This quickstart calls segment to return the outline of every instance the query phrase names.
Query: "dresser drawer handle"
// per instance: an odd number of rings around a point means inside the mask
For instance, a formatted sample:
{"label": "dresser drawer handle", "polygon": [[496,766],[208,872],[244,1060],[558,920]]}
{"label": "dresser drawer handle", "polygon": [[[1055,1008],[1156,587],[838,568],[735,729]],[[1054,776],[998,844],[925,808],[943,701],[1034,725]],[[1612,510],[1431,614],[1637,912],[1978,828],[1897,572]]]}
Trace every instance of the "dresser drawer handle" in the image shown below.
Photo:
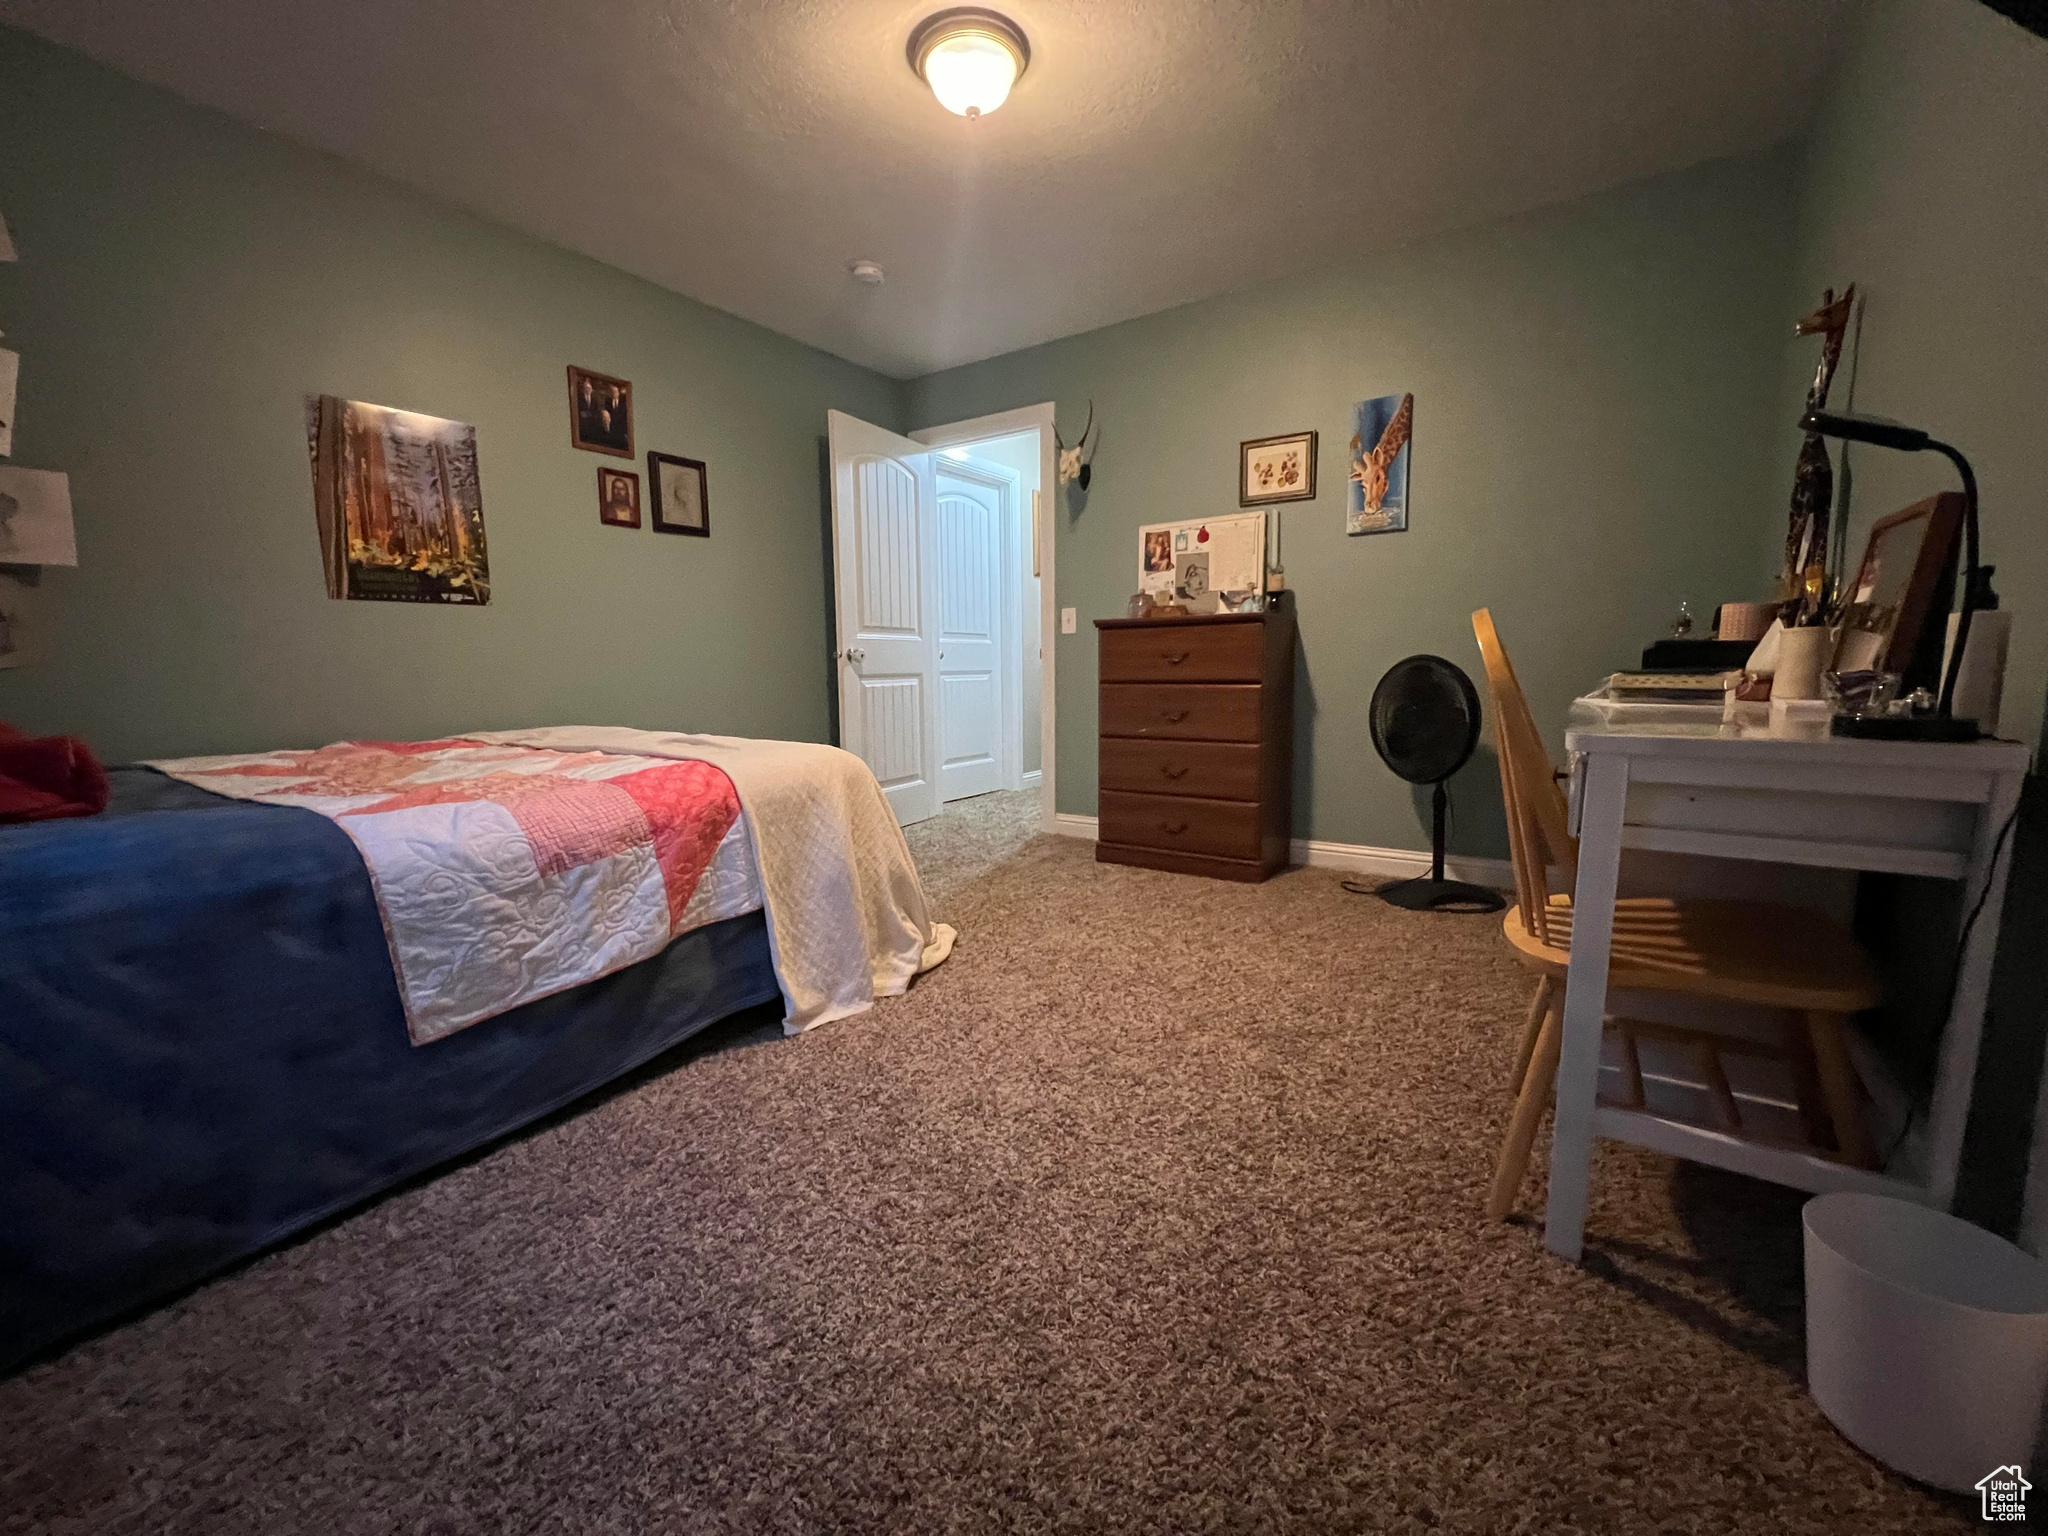
{"label": "dresser drawer handle", "polygon": [[1173,767],[1162,765],[1161,770],[1162,774],[1170,779],[1176,780],[1182,777],[1190,770],[1185,766]]}
{"label": "dresser drawer handle", "polygon": [[1170,834],[1177,835],[1183,833],[1189,829],[1189,823],[1183,821],[1179,822],[1160,822],[1160,829]]}
{"label": "dresser drawer handle", "polygon": [[1162,712],[1162,716],[1167,723],[1180,723],[1189,717],[1190,711],[1185,709],[1179,711],[1167,712]]}
{"label": "dresser drawer handle", "polygon": [[1178,665],[1186,661],[1191,653],[1187,651],[1176,653],[1162,652],[1163,659],[1170,665]]}

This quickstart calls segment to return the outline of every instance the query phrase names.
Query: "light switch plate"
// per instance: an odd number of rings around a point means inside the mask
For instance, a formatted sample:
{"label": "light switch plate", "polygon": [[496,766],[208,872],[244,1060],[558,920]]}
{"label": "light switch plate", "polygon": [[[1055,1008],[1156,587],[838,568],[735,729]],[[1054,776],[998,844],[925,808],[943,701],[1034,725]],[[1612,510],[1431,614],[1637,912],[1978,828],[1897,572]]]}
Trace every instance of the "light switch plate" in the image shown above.
{"label": "light switch plate", "polygon": [[1073,634],[1077,632],[1077,612],[1075,608],[1068,607],[1061,610],[1061,633],[1066,634]]}

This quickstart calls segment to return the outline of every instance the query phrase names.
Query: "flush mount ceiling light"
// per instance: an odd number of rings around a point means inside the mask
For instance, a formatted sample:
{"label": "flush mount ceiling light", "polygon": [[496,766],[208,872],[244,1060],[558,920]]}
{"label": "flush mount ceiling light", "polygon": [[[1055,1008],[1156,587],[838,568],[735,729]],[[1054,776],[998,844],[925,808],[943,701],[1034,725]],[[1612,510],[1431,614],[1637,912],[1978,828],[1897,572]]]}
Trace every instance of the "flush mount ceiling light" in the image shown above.
{"label": "flush mount ceiling light", "polygon": [[848,262],[848,270],[851,276],[863,284],[874,286],[882,284],[885,279],[884,269],[876,262],[869,259],[856,259]]}
{"label": "flush mount ceiling light", "polygon": [[1029,46],[1021,30],[1005,16],[979,7],[958,7],[930,15],[913,33],[907,49],[911,66],[947,110],[972,120],[1000,108],[1029,62]]}

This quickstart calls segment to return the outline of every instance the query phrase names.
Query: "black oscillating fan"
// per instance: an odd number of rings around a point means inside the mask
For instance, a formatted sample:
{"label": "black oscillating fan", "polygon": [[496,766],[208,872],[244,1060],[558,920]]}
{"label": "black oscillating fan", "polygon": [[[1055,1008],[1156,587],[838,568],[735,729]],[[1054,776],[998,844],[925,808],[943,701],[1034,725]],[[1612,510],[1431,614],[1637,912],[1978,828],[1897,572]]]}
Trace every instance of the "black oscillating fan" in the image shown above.
{"label": "black oscillating fan", "polygon": [[1382,758],[1397,775],[1411,783],[1432,785],[1432,864],[1430,874],[1370,888],[1346,881],[1346,889],[1376,894],[1391,903],[1411,910],[1498,911],[1506,905],[1502,896],[1487,887],[1445,879],[1445,828],[1448,800],[1445,781],[1469,760],[1481,733],[1480,703],[1472,682],[1458,666],[1436,655],[1414,655],[1397,663],[1382,677],[1370,701],[1371,739]]}

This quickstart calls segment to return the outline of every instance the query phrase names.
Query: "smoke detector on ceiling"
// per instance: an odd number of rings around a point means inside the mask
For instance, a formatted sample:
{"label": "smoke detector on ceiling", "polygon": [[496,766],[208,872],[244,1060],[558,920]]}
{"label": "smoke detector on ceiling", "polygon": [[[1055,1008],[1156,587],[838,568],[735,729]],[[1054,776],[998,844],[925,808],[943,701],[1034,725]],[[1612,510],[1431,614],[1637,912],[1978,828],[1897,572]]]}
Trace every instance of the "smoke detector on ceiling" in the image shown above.
{"label": "smoke detector on ceiling", "polygon": [[865,259],[856,259],[848,263],[848,271],[857,280],[866,285],[880,286],[886,278],[883,269],[876,261]]}

